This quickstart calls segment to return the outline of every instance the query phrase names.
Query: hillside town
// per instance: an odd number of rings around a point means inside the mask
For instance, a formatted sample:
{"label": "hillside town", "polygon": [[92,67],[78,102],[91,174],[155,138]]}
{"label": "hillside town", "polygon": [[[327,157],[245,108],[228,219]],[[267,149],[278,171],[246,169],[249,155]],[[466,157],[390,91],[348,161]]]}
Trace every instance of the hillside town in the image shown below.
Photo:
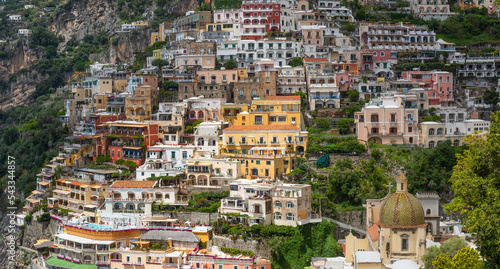
{"label": "hillside town", "polygon": [[[484,233],[479,236],[463,214],[478,204],[476,200],[454,200],[458,192],[454,184],[466,163],[474,147],[494,140],[498,122],[495,112],[500,101],[500,60],[497,47],[489,46],[479,52],[436,33],[437,28],[421,22],[443,23],[468,10],[484,10],[489,18],[498,20],[499,14],[493,1],[437,1],[374,1],[388,11],[411,15],[419,21],[387,21],[360,19],[359,12],[372,5],[371,1],[301,0],[244,0],[230,8],[217,8],[216,1],[204,0],[196,8],[164,21],[147,33],[146,48],[135,53],[132,61],[74,61],[75,68],[67,83],[47,92],[63,106],[54,112],[64,131],[63,136],[55,154],[45,154],[32,185],[26,185],[15,216],[15,227],[23,239],[23,251],[29,250],[29,261],[22,263],[32,269],[203,269],[265,269],[278,268],[345,269],[490,268],[475,265],[496,256],[482,248]],[[142,16],[140,20],[123,20],[114,32],[131,36],[151,30],[152,17]],[[19,41],[41,36],[25,26],[24,12],[6,16]],[[23,124],[19,134],[41,129],[42,116]],[[457,267],[461,255],[468,255],[473,267]],[[25,1],[24,10],[36,9],[39,2]],[[102,43],[123,41],[103,34]],[[45,225],[42,233],[32,232],[36,224]],[[1,142],[11,146],[6,134],[0,133]],[[439,252],[450,260],[442,266]],[[287,257],[296,251],[297,262]],[[445,249],[456,248],[450,255]]]}

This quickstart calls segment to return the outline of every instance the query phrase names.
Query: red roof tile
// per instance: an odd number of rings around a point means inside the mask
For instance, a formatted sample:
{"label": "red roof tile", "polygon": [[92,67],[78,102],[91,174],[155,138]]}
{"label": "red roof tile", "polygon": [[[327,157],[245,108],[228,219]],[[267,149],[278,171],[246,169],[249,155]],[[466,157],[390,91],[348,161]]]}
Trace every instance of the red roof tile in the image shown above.
{"label": "red roof tile", "polygon": [[379,225],[376,223],[371,226],[372,227],[367,228],[367,230],[373,242],[377,241],[379,236]]}

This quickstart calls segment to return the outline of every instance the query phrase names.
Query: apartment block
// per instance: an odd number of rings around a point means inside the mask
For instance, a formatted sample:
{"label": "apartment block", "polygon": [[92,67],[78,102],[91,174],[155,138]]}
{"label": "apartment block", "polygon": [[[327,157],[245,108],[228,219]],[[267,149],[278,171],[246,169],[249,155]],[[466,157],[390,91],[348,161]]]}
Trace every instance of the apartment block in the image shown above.
{"label": "apartment block", "polygon": [[402,23],[370,22],[368,23],[361,23],[359,27],[359,36],[361,40],[361,45],[367,45],[369,49],[386,48],[404,50],[408,49],[425,50],[434,50],[435,48],[436,36],[434,31],[430,30],[425,26],[418,26],[408,23]]}
{"label": "apartment block", "polygon": [[77,212],[83,212],[85,207],[89,206],[94,207],[100,206],[104,199],[109,196],[108,188],[106,185],[98,184],[94,184],[62,179],[56,180],[56,185],[51,198],[48,198],[48,208],[52,208],[56,207],[64,209],[68,209]]}
{"label": "apartment block", "polygon": [[391,96],[389,97],[383,97],[377,100],[371,101],[365,105],[361,112],[355,112],[354,118],[354,122],[356,126],[358,141],[367,144],[372,142],[379,144],[390,144],[419,145],[418,116],[418,110],[415,96]]}
{"label": "apartment block", "polygon": [[243,30],[241,38],[247,40],[258,40],[264,38],[269,31],[280,32],[281,30],[281,6],[278,1],[268,0],[260,0],[256,1],[243,1],[242,6],[243,17],[242,30]]}
{"label": "apartment block", "polygon": [[133,161],[139,165],[141,165],[145,158],[144,153],[149,147],[159,142],[159,128],[158,124],[148,123],[139,123],[131,121],[114,121],[116,122],[103,123],[101,126],[102,128],[94,138],[95,144],[93,145],[94,161],[100,155],[110,156],[113,162],[120,159],[129,160]]}

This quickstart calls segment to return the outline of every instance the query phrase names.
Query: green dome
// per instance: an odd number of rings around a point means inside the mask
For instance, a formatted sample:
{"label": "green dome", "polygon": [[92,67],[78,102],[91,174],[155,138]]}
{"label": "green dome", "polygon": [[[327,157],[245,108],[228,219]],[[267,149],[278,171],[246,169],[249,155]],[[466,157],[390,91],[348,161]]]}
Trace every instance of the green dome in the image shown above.
{"label": "green dome", "polygon": [[412,226],[416,226],[421,225],[425,223],[424,218],[424,211],[422,206],[418,199],[410,193],[404,191],[402,192],[397,192],[390,195],[386,198],[382,205],[380,213],[380,221],[383,226],[395,226],[399,227]]}

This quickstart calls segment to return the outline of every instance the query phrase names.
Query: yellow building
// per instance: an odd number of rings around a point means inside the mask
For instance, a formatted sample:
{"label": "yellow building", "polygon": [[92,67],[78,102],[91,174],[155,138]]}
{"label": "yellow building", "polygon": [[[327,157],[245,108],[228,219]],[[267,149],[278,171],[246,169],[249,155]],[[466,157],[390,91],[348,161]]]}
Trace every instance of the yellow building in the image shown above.
{"label": "yellow building", "polygon": [[152,45],[157,42],[165,41],[165,22],[159,24],[159,31],[157,32],[152,32],[151,35],[150,45]]}
{"label": "yellow building", "polygon": [[48,198],[48,208],[58,207],[64,209],[69,209],[78,212],[83,212],[86,205],[99,206],[101,201],[109,196],[108,187],[100,184],[90,184],[62,179],[58,179],[56,182],[56,187],[53,192],[53,197]]}
{"label": "yellow building", "polygon": [[303,120],[301,119],[300,104],[300,96],[268,96],[263,100],[253,100],[249,112],[250,116],[242,115],[238,116],[238,120],[233,124],[237,125],[292,125],[304,130]]}
{"label": "yellow building", "polygon": [[[300,96],[268,96],[263,100],[254,100],[250,106],[244,105],[227,105],[222,107],[225,119],[233,125],[223,130],[223,136],[219,146],[221,155],[233,157],[242,162],[244,174],[247,178],[275,178],[279,175],[289,173],[293,166],[293,162],[296,155],[303,155],[306,149],[308,132],[304,130],[303,122],[300,111]],[[237,112],[239,112],[236,116],[232,116]]]}
{"label": "yellow building", "polygon": [[135,121],[142,122],[150,119],[152,113],[153,105],[158,104],[158,89],[153,87],[149,85],[145,85],[136,87],[135,94],[125,99],[125,107],[126,115],[127,119],[131,119]]}
{"label": "yellow building", "polygon": [[133,25],[141,27],[139,26],[148,26],[148,22],[146,21],[137,21],[132,23],[134,24]]}
{"label": "yellow building", "polygon": [[[219,144],[221,155],[233,157],[242,162],[244,174],[247,178],[274,178],[279,175],[289,173],[292,169],[295,153],[302,153],[306,150],[307,132],[301,132],[298,127],[291,125],[234,125],[223,130],[223,141]],[[249,115],[248,112],[243,112],[238,115]]]}
{"label": "yellow building", "polygon": [[249,105],[247,104],[241,104],[225,103],[227,104],[221,106],[221,110],[223,115],[223,119],[224,121],[229,123],[230,127],[234,123],[237,118],[237,115],[242,112],[248,112],[249,110]]}

